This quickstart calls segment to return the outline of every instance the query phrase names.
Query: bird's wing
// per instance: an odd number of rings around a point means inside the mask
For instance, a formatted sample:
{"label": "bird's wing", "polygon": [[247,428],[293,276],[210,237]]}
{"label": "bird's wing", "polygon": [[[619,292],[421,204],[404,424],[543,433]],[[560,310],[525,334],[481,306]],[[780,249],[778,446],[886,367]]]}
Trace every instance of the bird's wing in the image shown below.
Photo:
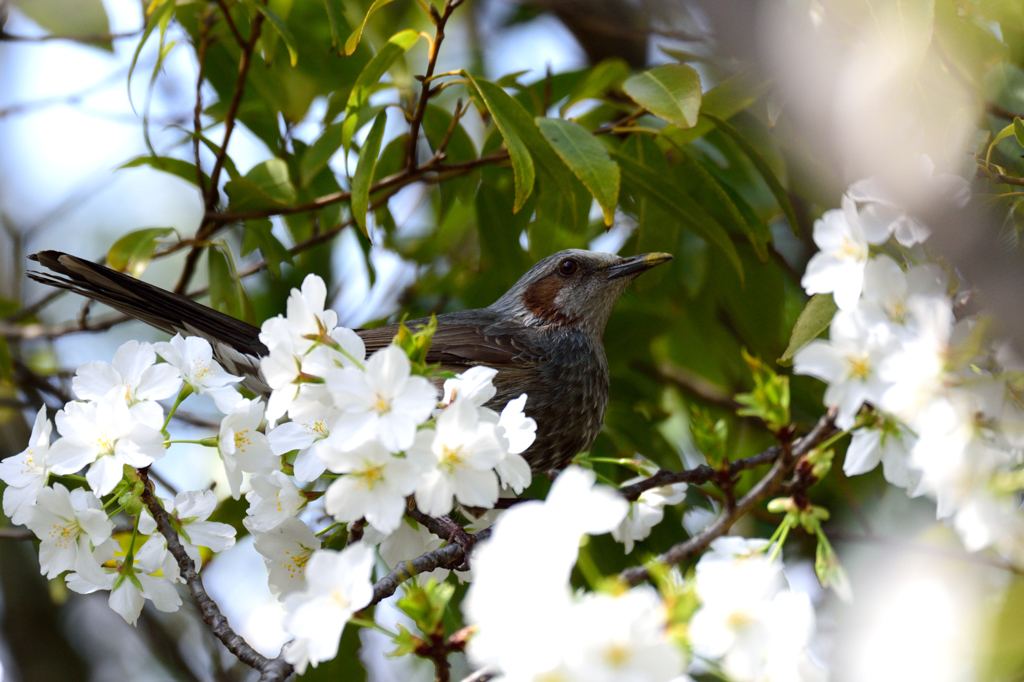
{"label": "bird's wing", "polygon": [[[545,361],[543,350],[523,340],[522,335],[485,320],[475,323],[464,321],[448,321],[439,315],[439,326],[432,339],[432,343],[426,359],[427,363],[440,363],[445,366],[467,367],[477,365],[485,365],[500,368],[504,366],[527,366]],[[398,325],[388,325],[382,327],[357,331],[366,346],[367,355],[390,344],[398,329]],[[424,324],[427,320],[415,320],[406,324],[412,329]]]}

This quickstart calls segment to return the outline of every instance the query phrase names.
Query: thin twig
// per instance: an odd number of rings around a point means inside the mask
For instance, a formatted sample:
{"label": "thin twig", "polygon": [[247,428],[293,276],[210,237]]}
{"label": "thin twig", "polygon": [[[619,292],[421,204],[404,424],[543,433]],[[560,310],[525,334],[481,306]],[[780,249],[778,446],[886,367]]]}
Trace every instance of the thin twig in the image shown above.
{"label": "thin twig", "polygon": [[171,523],[170,517],[154,493],[152,482],[146,469],[141,469],[138,474],[145,485],[142,498],[157,524],[157,528],[166,539],[168,549],[178,563],[181,575],[188,587],[205,621],[215,636],[242,662],[261,673],[260,682],[282,682],[293,672],[292,666],[281,658],[268,659],[257,652],[239,635],[233,630],[215,602],[206,591],[192,559],[188,555]]}
{"label": "thin twig", "polygon": [[26,325],[12,324],[5,320],[0,320],[0,336],[11,339],[27,340],[42,339],[52,339],[79,332],[87,332],[104,331],[134,318],[120,314],[116,314],[103,317],[83,325],[79,320],[75,320],[51,325],[35,323]]}
{"label": "thin twig", "polygon": [[724,478],[730,478],[743,471],[775,462],[783,450],[780,446],[774,446],[753,456],[731,462],[727,473],[715,469],[707,465],[702,465],[688,470],[680,471],[660,470],[650,477],[633,485],[620,488],[619,492],[628,500],[636,500],[644,492],[651,489],[683,482],[694,485],[698,485],[718,480]]}
{"label": "thin twig", "polygon": [[[708,547],[712,541],[727,532],[733,524],[779,488],[783,479],[801,458],[837,432],[832,414],[822,417],[808,434],[789,447],[782,447],[771,470],[745,495],[739,499],[731,510],[725,511],[703,531],[684,542],[677,544],[654,561],[667,565],[674,565],[692,558]],[[620,580],[631,585],[636,585],[650,577],[646,567],[639,566],[624,570],[619,575]]]}
{"label": "thin twig", "polygon": [[446,0],[443,12],[438,15],[435,10],[432,14],[432,18],[436,25],[435,37],[431,42],[427,65],[423,80],[421,92],[417,107],[410,121],[408,144],[405,167],[411,171],[417,167],[416,153],[420,128],[425,115],[426,107],[432,93],[431,81],[436,65],[441,45],[445,37],[445,29],[447,22],[455,9],[462,4],[463,0]]}
{"label": "thin twig", "polygon": [[225,0],[216,0],[217,3],[231,32],[234,37],[237,44],[244,50],[246,46],[246,41],[241,35],[237,27],[230,14],[230,12]]}

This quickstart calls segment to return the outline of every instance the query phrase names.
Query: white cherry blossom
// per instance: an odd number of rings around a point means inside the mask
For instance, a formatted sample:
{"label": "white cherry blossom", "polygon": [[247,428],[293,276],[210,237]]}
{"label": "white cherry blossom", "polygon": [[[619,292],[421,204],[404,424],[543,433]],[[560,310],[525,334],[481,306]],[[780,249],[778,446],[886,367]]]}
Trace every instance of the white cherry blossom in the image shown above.
{"label": "white cherry blossom", "polygon": [[842,310],[851,310],[856,306],[863,287],[864,271],[869,255],[869,243],[881,243],[884,239],[874,241],[867,235],[858,217],[855,202],[844,195],[841,209],[828,210],[814,223],[813,238],[820,251],[813,256],[808,264],[801,283],[808,294],[832,293],[837,306]]}
{"label": "white cherry blossom", "polygon": [[291,517],[286,519],[269,531],[265,532],[254,532],[254,548],[262,556],[268,572],[268,581],[271,592],[281,598],[291,593],[303,590],[305,586],[305,570],[310,557],[321,548],[321,542],[307,525],[298,518]]}
{"label": "white cherry blossom", "polygon": [[251,490],[245,496],[249,505],[246,518],[242,521],[252,533],[269,531],[287,519],[295,517],[307,501],[302,492],[288,476],[281,471],[275,470],[265,475],[258,474],[250,477]]}
{"label": "white cherry blossom", "polygon": [[261,359],[261,371],[272,391],[268,406],[269,420],[273,423],[287,413],[293,420],[302,421],[318,417],[325,407],[330,406],[330,394],[322,381],[332,373],[345,368],[358,369],[365,357],[365,347],[360,337],[348,328],[336,328],[329,335],[338,348],[327,345],[311,346],[300,352],[291,324],[281,316],[265,321],[260,336],[261,340],[271,349],[269,354]]}
{"label": "white cherry blossom", "polygon": [[696,593],[702,603],[689,624],[694,655],[700,659],[717,661],[728,678],[737,682],[758,682],[762,680],[812,680],[804,674],[814,670],[805,651],[814,631],[814,611],[807,595],[793,593],[786,588],[780,562],[770,560],[764,552],[766,541],[722,536],[711,543],[710,549],[698,562],[696,568]]}
{"label": "white cherry blossom", "polygon": [[922,473],[911,465],[910,454],[916,441],[915,437],[904,425],[886,423],[876,426],[859,428],[853,431],[850,443],[847,449],[843,466],[844,473],[849,477],[869,472],[881,463],[883,467],[883,475],[890,484],[906,489],[911,496],[918,496],[923,492],[919,487]]}
{"label": "white cherry blossom", "polygon": [[502,410],[498,423],[500,428],[499,432],[507,442],[507,449],[510,454],[520,454],[529,448],[535,440],[536,436],[537,424],[535,420],[527,416],[524,411],[528,396],[524,393],[517,398],[509,401]]}
{"label": "white cherry blossom", "polygon": [[292,664],[301,676],[309,665],[316,667],[319,663],[336,657],[343,629],[353,613],[368,605],[373,595],[373,587],[370,579],[375,557],[373,548],[361,542],[355,542],[340,552],[329,550],[318,550],[312,555],[306,568],[304,591],[289,594],[284,601],[286,613],[284,628],[294,639],[285,646],[283,653],[285,660]]}
{"label": "white cherry blossom", "polygon": [[[202,566],[202,557],[198,547],[206,547],[215,552],[221,552],[235,545],[235,529],[227,524],[207,520],[217,507],[217,496],[212,490],[179,492],[175,497],[173,506],[168,511],[181,528],[180,540],[186,552],[193,561],[198,572]],[[180,571],[177,562],[167,549],[166,538],[158,532],[155,520],[147,513],[143,513],[139,519],[139,532],[151,536],[139,553],[139,563],[149,566],[160,565],[164,576],[173,583],[180,581]],[[151,557],[147,552],[154,552]]]}
{"label": "white cherry blossom", "polygon": [[113,541],[109,541],[93,552],[79,552],[75,565],[75,572],[67,576],[68,588],[80,594],[88,594],[101,590],[111,590],[108,602],[110,608],[119,614],[128,624],[135,625],[148,598],[159,611],[174,612],[181,606],[182,601],[170,581],[165,578],[151,575],[153,569],[141,567],[137,556],[130,567],[124,565],[124,557],[115,555]]}
{"label": "white cherry blossom", "polygon": [[[685,499],[687,483],[678,483],[645,490],[636,501],[630,503],[629,510],[621,523],[611,533],[615,540],[624,544],[625,554],[631,553],[636,541],[646,539],[650,534],[653,527],[660,523],[664,517],[664,506],[678,504]],[[638,477],[622,483],[623,487],[640,481],[647,477]]]}
{"label": "white cherry blossom", "polygon": [[879,406],[917,431],[917,420],[929,406],[945,389],[949,379],[947,369],[951,353],[950,342],[953,331],[953,312],[948,299],[923,296],[916,296],[907,300],[908,322],[915,329],[912,337],[904,339],[899,348],[888,356],[878,369],[880,378],[890,384],[881,398]]}
{"label": "white cherry blossom", "polygon": [[47,483],[50,467],[50,444],[52,425],[43,405],[38,412],[35,419],[27,448],[19,454],[0,461],[0,478],[6,485],[2,498],[3,512],[16,525],[23,524],[28,517],[29,511],[36,500],[39,493]]}
{"label": "white cherry blossom", "polygon": [[94,492],[99,496],[108,495],[122,478],[124,464],[138,468],[148,466],[165,453],[163,436],[158,429],[135,420],[120,389],[114,389],[97,402],[70,402],[56,416],[56,426],[62,437],[54,443],[49,452],[49,461],[52,473],[71,474],[91,464],[85,478]]}
{"label": "white cherry blossom", "polygon": [[300,290],[293,288],[286,303],[286,316],[296,338],[296,343],[301,354],[310,348],[316,342],[307,337],[317,337],[320,333],[330,333],[337,325],[337,313],[330,309],[325,309],[327,290],[326,285],[322,278],[314,274],[309,274],[304,279]]}
{"label": "white cherry blossom", "polygon": [[899,345],[886,326],[876,324],[860,310],[840,310],[831,321],[829,341],[813,340],[798,351],[794,358],[794,373],[809,374],[829,384],[824,400],[827,406],[837,408],[836,424],[843,429],[851,428],[861,406],[868,401],[877,405],[890,384],[881,378],[880,366]]}
{"label": "white cherry blossom", "polygon": [[90,553],[93,546],[98,546],[109,538],[113,529],[113,525],[102,510],[100,501],[90,491],[80,488],[70,491],[58,482],[52,487],[42,488],[25,524],[40,540],[39,559],[41,572],[51,580],[63,572],[73,569],[79,552]]}
{"label": "white cherry blossom", "polygon": [[261,400],[241,399],[221,421],[218,439],[218,448],[225,467],[226,474],[234,499],[239,499],[243,472],[255,473],[277,464],[279,460],[272,451],[267,436],[257,430],[263,420],[264,410]]}
{"label": "white cherry blossom", "polygon": [[939,298],[946,294],[947,280],[945,273],[935,265],[929,264],[914,266],[905,271],[893,260],[887,256],[881,255],[869,261],[865,269],[864,289],[860,307],[878,320],[891,323],[896,331],[909,335],[912,330],[906,327],[915,321],[908,308],[909,297],[922,296]]}
{"label": "white cherry blossom", "polygon": [[481,365],[469,368],[456,377],[445,381],[443,386],[444,392],[442,403],[447,406],[456,399],[468,401],[477,407],[482,407],[496,395],[496,390],[492,382],[499,370]]}
{"label": "white cherry blossom", "polygon": [[313,481],[320,477],[326,469],[326,464],[317,452],[316,444],[329,436],[331,423],[336,415],[334,408],[325,407],[319,417],[300,422],[294,421],[284,423],[268,430],[267,435],[271,448],[275,455],[284,455],[294,450],[298,450],[293,464],[294,474],[299,481]]}
{"label": "white cherry blossom", "polygon": [[506,454],[498,438],[495,424],[480,419],[477,409],[469,402],[456,400],[437,417],[434,429],[424,429],[416,435],[415,443],[408,450],[408,457],[419,459],[425,463],[425,472],[415,492],[417,505],[424,513],[435,516],[448,513],[453,508],[453,498],[467,506],[492,507],[498,498],[498,480],[493,468],[500,463]]}
{"label": "white cherry blossom", "polygon": [[[403,519],[396,530],[385,537],[373,537],[374,533],[369,527],[364,534],[364,540],[373,544],[378,544],[378,550],[381,558],[390,571],[402,561],[411,560],[427,552],[440,548],[443,542],[440,538],[429,531],[426,527],[408,519]],[[448,576],[450,571],[441,567],[430,572],[418,574],[412,579],[422,584],[432,579],[442,583]],[[467,532],[476,532],[476,529],[467,528]]]}
{"label": "white cherry blossom", "polygon": [[211,396],[220,412],[228,413],[243,396],[233,386],[242,379],[230,374],[214,359],[212,347],[206,339],[198,336],[183,337],[179,333],[168,342],[162,342],[154,344],[155,351],[171,366],[179,371],[185,383],[197,393]]}
{"label": "white cherry blossom", "polygon": [[331,430],[346,435],[333,444],[342,449],[355,447],[366,440],[379,439],[390,452],[400,452],[410,447],[416,437],[416,428],[429,418],[437,402],[437,391],[425,377],[412,375],[408,357],[399,347],[392,345],[375,352],[365,363],[365,371],[349,368],[344,369],[327,377],[327,387],[341,413]]}
{"label": "white cherry blossom", "polygon": [[104,362],[88,362],[79,367],[72,381],[72,389],[78,398],[84,400],[99,400],[116,387],[123,391],[130,407],[141,401],[158,400],[169,398],[177,394],[182,384],[181,372],[175,367],[166,363],[156,364],[157,356],[152,344],[131,340],[122,345],[116,352],[110,365]]}
{"label": "white cherry blossom", "polygon": [[411,454],[407,457],[400,457],[390,454],[379,441],[370,440],[350,451],[343,451],[330,447],[329,443],[320,448],[320,456],[324,458],[330,471],[343,474],[328,487],[325,497],[325,511],[340,522],[350,522],[363,518],[381,533],[388,534],[398,528],[406,507],[406,499],[418,486],[426,461]]}
{"label": "white cherry blossom", "polygon": [[650,586],[638,586],[618,596],[602,594],[587,594],[571,610],[571,627],[566,629],[562,669],[568,673],[568,679],[583,682],[625,682],[633,680],[648,682],[669,682],[684,671],[684,656],[666,637],[667,613],[656,590]]}

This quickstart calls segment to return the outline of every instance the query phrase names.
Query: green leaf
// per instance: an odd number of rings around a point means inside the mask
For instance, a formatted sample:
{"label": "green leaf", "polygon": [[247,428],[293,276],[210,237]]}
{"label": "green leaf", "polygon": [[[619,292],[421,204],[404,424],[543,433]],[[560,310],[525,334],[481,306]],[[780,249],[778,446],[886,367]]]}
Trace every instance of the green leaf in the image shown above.
{"label": "green leaf", "polygon": [[541,182],[537,184],[546,192],[558,192],[571,209],[573,224],[579,219],[574,187],[583,187],[541,133],[534,120],[521,103],[506,93],[501,87],[481,79],[474,80],[466,71],[461,72],[474,86],[490,112],[500,133],[505,140],[512,160],[515,189],[514,211],[519,211],[532,192],[538,169],[542,175]]}
{"label": "green leaf", "polygon": [[363,234],[369,237],[366,225],[366,216],[368,208],[370,187],[377,162],[387,118],[386,112],[381,112],[376,118],[365,142],[360,150],[358,162],[352,179],[351,192],[351,209],[353,217]]}
{"label": "green leaf", "polygon": [[721,183],[703,166],[684,151],[677,157],[683,167],[691,174],[698,185],[700,190],[707,193],[712,199],[717,210],[714,214],[721,219],[724,215],[726,219],[721,221],[726,228],[730,227],[736,231],[743,233],[750,241],[759,259],[763,262],[767,261],[768,255],[763,236],[756,233],[745,218],[728,190],[733,190],[724,183]]}
{"label": "green leaf", "polygon": [[795,325],[788,345],[782,357],[778,360],[779,364],[790,365],[796,352],[827,329],[838,309],[831,294],[815,294],[808,302],[799,316]]}
{"label": "green leaf", "polygon": [[332,50],[337,47],[340,40],[339,28],[341,21],[336,7],[333,0],[324,0],[325,8],[330,28],[331,40],[331,46]]}
{"label": "green leaf", "polygon": [[[241,177],[233,161],[230,156],[225,155],[223,168],[228,174],[229,179],[236,179]],[[220,154],[220,146],[215,143],[204,135],[200,134],[198,136],[201,142],[216,156]],[[197,134],[193,131],[183,129],[191,137]]]}
{"label": "green leaf", "polygon": [[716,117],[705,112],[704,116],[717,126],[720,130],[735,142],[754,165],[766,183],[794,232],[798,235],[798,224],[794,210],[784,187],[765,160],[737,129],[730,124]]}
{"label": "green leaf", "polygon": [[284,41],[289,54],[291,67],[295,67],[298,59],[298,54],[296,46],[295,38],[282,18],[274,12],[266,5],[257,1],[254,5],[259,12],[263,14]]}
{"label": "green leaf", "polygon": [[994,146],[999,142],[1016,133],[1015,128],[1016,118],[1014,122],[1009,124],[1002,129],[991,142],[989,146]]}
{"label": "green leaf", "polygon": [[1019,144],[1024,148],[1024,121],[1019,117],[1015,117],[1013,123],[1013,128],[1015,137]]}
{"label": "green leaf", "polygon": [[732,76],[714,87],[703,95],[700,111],[702,115],[694,127],[684,130],[675,126],[666,126],[662,134],[670,137],[676,144],[683,145],[703,136],[715,128],[705,114],[709,114],[724,120],[728,120],[753,105],[767,89],[769,82],[755,77],[748,70]]}
{"label": "green leaf", "polygon": [[689,201],[673,184],[657,173],[633,159],[620,153],[613,152],[622,172],[623,182],[642,194],[654,200],[682,220],[684,227],[707,240],[709,244],[721,250],[733,266],[742,283],[744,278],[743,269],[738,253],[727,232],[708,212],[695,202]]}
{"label": "green leaf", "polygon": [[297,193],[290,180],[287,162],[278,158],[273,158],[255,166],[242,178],[225,183],[225,191],[230,199],[228,211],[258,210],[292,205],[296,201]]}
{"label": "green leaf", "polygon": [[228,255],[219,247],[215,247],[208,250],[208,259],[211,307],[234,317],[251,322],[255,319],[251,304],[236,274]]}
{"label": "green leaf", "polygon": [[375,0],[367,12],[362,22],[350,35],[345,43],[345,54],[349,57],[356,49],[361,39],[362,34],[368,20],[376,11],[394,0]]}
{"label": "green leaf", "polygon": [[128,72],[127,85],[129,99],[131,103],[131,80],[139,56],[150,35],[159,25],[163,37],[176,8],[176,0],[159,0],[158,4],[149,6],[147,13],[151,17],[147,22],[145,29],[133,55]]}
{"label": "green leaf", "polygon": [[306,188],[314,177],[327,166],[330,160],[342,145],[343,141],[343,126],[340,122],[327,126],[323,132],[303,153],[299,165],[299,187]]}
{"label": "green leaf", "polygon": [[174,228],[147,228],[131,232],[118,239],[109,249],[106,258],[108,265],[112,268],[119,271],[126,271],[134,277],[139,278],[150,262],[157,247],[157,240],[174,232]]}
{"label": "green leaf", "polygon": [[562,160],[592,194],[603,210],[606,226],[612,225],[617,204],[620,184],[620,169],[611,159],[605,147],[586,130],[574,122],[561,119],[539,117],[535,120],[542,134]]}
{"label": "green leaf", "polygon": [[273,277],[278,278],[281,274],[280,263],[285,262],[294,265],[293,257],[286,247],[272,234],[272,223],[268,218],[245,220],[244,227],[241,255],[245,256],[258,248],[267,264],[268,270]]}
{"label": "green leaf", "polygon": [[601,97],[611,89],[620,86],[629,75],[630,71],[628,64],[622,58],[610,58],[602,61],[587,71],[585,78],[572,89],[567,100],[558,111],[563,117],[566,111],[574,104],[585,99],[592,99]]}
{"label": "green leaf", "polygon": [[693,127],[697,122],[701,104],[702,93],[699,75],[692,67],[682,64],[667,64],[649,70],[631,77],[623,85],[623,90],[637,103],[652,113],[677,126],[684,129]]}
{"label": "green leaf", "polygon": [[736,410],[737,417],[754,417],[762,420],[773,433],[777,433],[790,424],[790,396],[789,377],[784,375],[780,376],[769,366],[743,349],[742,354],[754,378],[755,386],[751,392],[738,394],[733,398],[743,407]]}
{"label": "green leaf", "polygon": [[412,29],[402,31],[392,36],[376,55],[367,63],[357,78],[349,94],[345,109],[345,116],[342,126],[342,143],[347,153],[352,138],[359,126],[359,112],[368,105],[370,96],[375,91],[380,80],[397,58],[410,49],[416,42],[420,34]]}
{"label": "green leaf", "polygon": [[[40,26],[55,35],[74,37],[80,37],[109,34],[110,30],[108,17],[102,0],[19,0],[16,7],[28,16]],[[111,46],[109,42],[102,43],[94,42],[93,46],[101,46],[110,52]]]}
{"label": "green leaf", "polygon": [[[198,187],[198,178],[195,165],[190,162],[170,157],[152,156],[140,156],[124,164],[118,168],[129,168],[147,166],[176,176]],[[208,187],[211,180],[204,172],[203,176]]]}
{"label": "green leaf", "polygon": [[[513,213],[517,213],[532,193],[536,176],[536,172],[530,151],[520,134],[520,126],[513,121],[524,117],[535,127],[527,112],[497,85],[481,79],[477,81],[467,72],[463,71],[463,75],[470,81],[479,94],[484,105],[490,112],[509,152],[514,174],[515,188],[515,197]],[[523,113],[520,117],[517,109]]]}

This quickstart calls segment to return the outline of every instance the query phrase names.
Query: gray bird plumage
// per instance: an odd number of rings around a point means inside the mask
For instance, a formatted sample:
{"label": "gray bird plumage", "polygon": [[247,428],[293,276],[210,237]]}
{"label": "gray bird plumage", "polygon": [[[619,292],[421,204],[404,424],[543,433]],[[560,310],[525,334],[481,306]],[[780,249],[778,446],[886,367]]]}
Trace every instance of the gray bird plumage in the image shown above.
{"label": "gray bird plumage", "polygon": [[[564,250],[541,260],[496,302],[486,308],[440,314],[427,361],[457,373],[479,364],[499,370],[493,381],[498,393],[487,405],[499,412],[509,400],[527,392],[526,414],[538,422],[537,441],[523,454],[535,472],[561,468],[593,443],[603,423],[609,396],[609,371],[602,340],[604,329],[619,296],[638,274],[673,257],[668,254],[645,254],[629,258],[582,250]],[[259,358],[268,352],[257,336],[260,329],[173,293],[97,264],[55,251],[44,251],[29,257],[59,276],[38,272],[28,273],[34,280],[84,295],[169,333],[202,336],[210,341],[218,360],[229,370],[245,377],[243,385],[261,395],[270,393],[259,372]],[[369,353],[389,345],[399,326],[391,325],[358,331]],[[407,322],[412,328],[427,322],[426,318]]]}

